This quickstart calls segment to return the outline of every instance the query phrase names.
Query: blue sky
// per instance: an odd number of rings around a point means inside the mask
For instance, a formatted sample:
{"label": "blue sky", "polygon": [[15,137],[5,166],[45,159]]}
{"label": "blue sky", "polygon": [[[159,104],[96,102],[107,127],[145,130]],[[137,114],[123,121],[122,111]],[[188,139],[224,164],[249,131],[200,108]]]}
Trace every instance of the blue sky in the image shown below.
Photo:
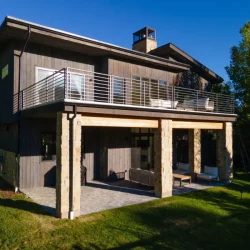
{"label": "blue sky", "polygon": [[56,1],[50,0],[9,0],[0,2],[0,16],[1,22],[7,14],[8,15],[81,35],[129,48],[131,48],[132,40],[132,33],[143,27],[148,26],[156,29],[158,46],[171,42],[183,50],[227,80],[229,80],[224,67],[230,63],[230,46],[238,44],[241,38],[238,30],[243,26],[245,22],[250,21],[250,0],[209,0],[198,1],[186,0],[172,1],[160,0],[81,0]]}

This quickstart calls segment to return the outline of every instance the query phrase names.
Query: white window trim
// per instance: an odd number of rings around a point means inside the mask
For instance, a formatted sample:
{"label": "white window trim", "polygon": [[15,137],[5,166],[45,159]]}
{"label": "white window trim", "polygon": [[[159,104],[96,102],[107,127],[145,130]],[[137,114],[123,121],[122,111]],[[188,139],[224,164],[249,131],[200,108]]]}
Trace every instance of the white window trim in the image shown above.
{"label": "white window trim", "polygon": [[[83,97],[82,94],[82,89],[81,92],[81,96],[80,100],[85,101],[86,99],[86,76],[85,74],[69,71],[68,70],[68,75],[74,74],[73,75],[83,76],[84,80],[83,89]],[[70,98],[71,100],[71,91],[70,92],[69,94]],[[69,86],[71,86],[71,83],[69,83]],[[70,89],[68,89],[70,90],[72,90]]]}
{"label": "white window trim", "polygon": [[56,70],[57,72],[58,70],[48,68],[38,67],[36,65],[35,70],[36,70],[35,79],[35,83],[38,83],[38,70],[51,71],[53,71],[55,74]]}
{"label": "white window trim", "polygon": [[[71,74],[75,75],[79,75],[84,77],[84,82],[83,93],[83,97],[81,92],[81,100],[86,100],[86,75],[84,74],[71,71],[69,71],[67,72],[68,76],[67,77]],[[36,65],[35,70],[35,83],[38,83],[38,71],[40,70],[49,71],[53,71],[54,74],[56,72],[60,70],[50,69],[52,68],[38,67]],[[70,90],[68,89],[70,86],[70,82],[68,87],[67,85],[67,89]],[[38,100],[36,104],[40,104],[40,103]],[[71,97],[71,93],[69,93],[70,98]],[[37,94],[37,89],[36,91],[36,96]],[[54,87],[53,90],[54,92]],[[54,93],[53,94],[54,96]]]}
{"label": "white window trim", "polygon": [[[35,79],[36,77],[35,82],[36,83],[40,82],[38,80],[38,71],[41,70],[53,72],[53,74],[58,70],[47,68],[39,67],[35,67],[36,72],[35,75]],[[35,89],[35,96],[39,96],[38,93],[38,91],[36,87]],[[38,105],[42,103],[38,100],[40,99],[37,99],[35,105]],[[54,97],[54,87],[53,89],[53,99]]]}

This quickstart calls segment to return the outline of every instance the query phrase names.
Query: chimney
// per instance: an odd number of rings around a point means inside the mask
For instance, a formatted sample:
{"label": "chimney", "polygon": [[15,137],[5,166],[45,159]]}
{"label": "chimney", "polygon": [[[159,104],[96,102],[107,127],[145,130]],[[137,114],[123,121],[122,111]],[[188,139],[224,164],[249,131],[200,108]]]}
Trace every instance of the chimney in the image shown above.
{"label": "chimney", "polygon": [[133,42],[132,49],[138,51],[142,52],[147,53],[157,48],[156,35],[156,30],[153,29],[148,27],[146,27],[134,33],[133,34]]}

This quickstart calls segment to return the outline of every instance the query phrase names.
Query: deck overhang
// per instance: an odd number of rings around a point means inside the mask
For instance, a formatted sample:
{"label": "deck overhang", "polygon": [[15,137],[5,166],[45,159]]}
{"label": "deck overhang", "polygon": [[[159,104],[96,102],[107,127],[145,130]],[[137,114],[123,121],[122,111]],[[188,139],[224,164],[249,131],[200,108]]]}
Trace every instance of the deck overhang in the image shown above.
{"label": "deck overhang", "polygon": [[61,112],[72,113],[76,104],[77,106],[77,112],[84,115],[89,117],[91,116],[98,117],[125,118],[153,120],[164,119],[171,119],[176,121],[195,122],[193,121],[202,122],[235,122],[238,116],[234,114],[216,114],[216,113],[184,111],[178,110],[152,110],[145,108],[137,108],[111,107],[99,105],[85,105],[73,103],[56,102],[52,104],[35,107],[28,109],[22,111],[22,116],[28,117],[41,118],[56,118],[56,113]]}

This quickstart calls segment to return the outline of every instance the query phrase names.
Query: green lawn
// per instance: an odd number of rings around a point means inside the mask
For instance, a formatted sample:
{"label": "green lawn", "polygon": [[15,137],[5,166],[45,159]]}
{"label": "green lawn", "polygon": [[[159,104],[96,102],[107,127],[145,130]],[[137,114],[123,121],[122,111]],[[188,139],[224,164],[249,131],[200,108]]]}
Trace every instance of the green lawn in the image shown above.
{"label": "green lawn", "polygon": [[[0,249],[78,249],[193,249],[234,249],[239,250],[250,249],[250,174],[236,174],[237,179],[228,187],[211,188],[204,191],[199,191],[180,196],[157,200],[143,204],[116,209],[81,217],[73,221],[65,220],[59,220],[48,215],[36,204],[21,194],[16,195],[8,191],[0,191]],[[242,185],[244,191],[242,201],[240,198],[239,185]]]}

